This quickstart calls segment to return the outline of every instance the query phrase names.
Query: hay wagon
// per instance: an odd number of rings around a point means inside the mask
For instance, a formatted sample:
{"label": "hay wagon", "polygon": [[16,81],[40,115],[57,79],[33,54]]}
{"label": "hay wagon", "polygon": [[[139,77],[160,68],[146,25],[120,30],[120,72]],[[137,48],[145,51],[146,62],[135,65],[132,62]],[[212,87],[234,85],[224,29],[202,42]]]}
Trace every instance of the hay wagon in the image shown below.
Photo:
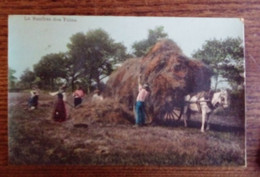
{"label": "hay wagon", "polygon": [[137,88],[138,84],[138,78],[142,75],[141,83],[149,83],[151,90],[151,95],[148,100],[147,107],[152,118],[159,121],[170,121],[179,120],[183,114],[184,104],[184,96],[189,93],[202,91],[205,90],[209,90],[211,81],[212,71],[209,66],[208,66],[201,61],[189,58],[183,54],[181,50],[174,41],[165,39],[159,41],[148,51],[146,55],[140,58],[134,58],[126,60],[116,71],[112,73],[107,82],[105,94],[116,99],[121,103],[129,107],[129,110],[131,110],[138,92]]}

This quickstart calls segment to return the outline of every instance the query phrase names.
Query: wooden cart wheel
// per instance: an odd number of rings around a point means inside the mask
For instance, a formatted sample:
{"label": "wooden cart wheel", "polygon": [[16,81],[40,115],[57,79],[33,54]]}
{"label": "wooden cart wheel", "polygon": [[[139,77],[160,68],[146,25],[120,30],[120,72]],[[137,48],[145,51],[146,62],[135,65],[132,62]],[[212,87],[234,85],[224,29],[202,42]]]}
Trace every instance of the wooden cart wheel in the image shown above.
{"label": "wooden cart wheel", "polygon": [[183,107],[179,106],[177,106],[174,104],[168,104],[170,103],[166,104],[161,108],[160,113],[160,119],[164,121],[173,121],[180,120],[181,117],[183,112]]}

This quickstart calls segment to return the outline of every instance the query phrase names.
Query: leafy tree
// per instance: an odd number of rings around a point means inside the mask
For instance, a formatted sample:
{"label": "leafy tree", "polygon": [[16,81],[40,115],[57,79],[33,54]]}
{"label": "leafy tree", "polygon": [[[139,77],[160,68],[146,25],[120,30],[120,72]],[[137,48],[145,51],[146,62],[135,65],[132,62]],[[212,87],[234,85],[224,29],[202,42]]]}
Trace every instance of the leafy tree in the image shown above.
{"label": "leafy tree", "polygon": [[55,84],[61,81],[61,79],[65,79],[67,83],[71,83],[71,88],[74,89],[76,83],[80,82],[87,86],[88,90],[92,88],[95,83],[99,89],[102,79],[110,75],[113,70],[113,65],[119,62],[121,62],[131,56],[126,53],[126,47],[121,43],[117,43],[110,37],[108,33],[101,29],[93,30],[86,33],[77,33],[73,35],[70,39],[70,43],[67,44],[68,50],[66,53],[50,54],[43,56],[41,60],[34,66],[34,70],[39,82],[39,77],[41,83],[47,86],[51,85],[53,89]]}
{"label": "leafy tree", "polygon": [[93,78],[94,82],[96,82],[97,87],[99,88],[100,81],[107,76],[111,74],[112,70],[112,64],[116,51],[114,40],[110,38],[108,34],[104,31],[102,29],[98,29],[98,30],[89,31],[86,35],[86,41],[88,45],[87,57],[88,59],[86,63],[86,71],[90,77],[91,78]]}
{"label": "leafy tree", "polygon": [[115,48],[115,52],[113,60],[113,64],[124,62],[126,59],[131,58],[134,56],[128,53],[127,52],[127,48],[121,43],[114,43],[113,47]]}
{"label": "leafy tree", "polygon": [[48,86],[50,85],[54,90],[55,85],[55,81],[60,78],[66,78],[65,66],[64,58],[64,54],[62,53],[58,53],[60,54],[49,54],[45,56],[43,56],[41,60],[35,65],[34,66],[34,71],[37,77],[38,76],[40,78],[44,85]]}
{"label": "leafy tree", "polygon": [[30,88],[36,78],[35,73],[31,71],[27,68],[23,73],[20,78],[20,81],[22,85],[26,88]]}
{"label": "leafy tree", "polygon": [[157,27],[153,30],[150,29],[148,35],[147,39],[142,40],[138,42],[135,42],[132,47],[134,50],[134,52],[133,52],[135,56],[140,57],[145,55],[151,46],[153,46],[159,39],[163,38],[167,38],[168,36],[168,34],[163,31],[164,29],[164,27],[162,26],[158,26],[160,27]]}
{"label": "leafy tree", "polygon": [[74,85],[78,78],[79,77],[83,75],[85,70],[84,67],[86,62],[87,56],[87,50],[86,39],[84,33],[77,33],[70,38],[71,43],[67,44],[67,46],[69,50],[67,54],[65,56],[65,64],[67,76],[67,82],[72,84],[71,85],[72,89],[74,89]]}
{"label": "leafy tree", "polygon": [[233,89],[238,89],[244,82],[244,74],[243,76],[244,70],[244,64],[243,60],[244,56],[243,51],[242,40],[239,38],[228,38],[224,40],[208,40],[202,47],[202,48],[195,52],[192,56],[195,58],[200,59],[204,62],[212,67],[214,73],[215,85],[215,89],[217,89],[218,83],[222,81],[220,79],[221,77],[227,80]]}
{"label": "leafy tree", "polygon": [[71,37],[71,42],[66,46],[69,48],[68,55],[68,65],[70,68],[71,73],[70,77],[72,78],[71,81],[72,88],[74,87],[74,83],[80,80],[85,82],[89,89],[90,89],[94,82],[99,88],[100,86],[101,80],[110,75],[113,70],[113,64],[123,61],[128,57],[125,46],[123,44],[114,42],[114,40],[110,37],[108,33],[101,29],[97,29],[88,31],[85,36],[83,33],[77,33]]}
{"label": "leafy tree", "polygon": [[13,75],[17,72],[13,69],[11,68],[8,68],[8,88],[11,89],[15,87],[15,85],[17,78]]}

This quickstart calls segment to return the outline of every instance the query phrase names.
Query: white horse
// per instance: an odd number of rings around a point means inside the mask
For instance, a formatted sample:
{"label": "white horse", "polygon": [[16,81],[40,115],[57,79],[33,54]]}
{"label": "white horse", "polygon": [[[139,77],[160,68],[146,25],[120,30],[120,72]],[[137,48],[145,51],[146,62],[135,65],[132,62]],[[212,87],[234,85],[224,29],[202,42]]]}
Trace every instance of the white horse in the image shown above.
{"label": "white horse", "polygon": [[228,93],[225,89],[220,91],[211,93],[209,92],[200,92],[194,95],[190,94],[185,96],[185,104],[183,113],[184,117],[184,126],[187,127],[187,121],[190,117],[191,113],[196,112],[200,112],[202,117],[201,132],[205,132],[205,123],[207,120],[206,130],[209,130],[209,117],[210,115],[216,108],[221,107],[227,108],[229,105]]}

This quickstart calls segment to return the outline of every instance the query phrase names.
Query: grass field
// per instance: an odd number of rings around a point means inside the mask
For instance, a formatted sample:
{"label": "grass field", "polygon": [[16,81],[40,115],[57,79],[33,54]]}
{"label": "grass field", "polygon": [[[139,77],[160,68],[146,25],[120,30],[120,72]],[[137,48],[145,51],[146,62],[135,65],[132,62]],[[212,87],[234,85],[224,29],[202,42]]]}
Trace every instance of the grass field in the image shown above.
{"label": "grass field", "polygon": [[[28,94],[24,93],[9,93],[9,109],[8,113],[9,135],[9,164],[80,164],[103,165],[153,165],[196,166],[245,166],[245,147],[244,126],[240,119],[235,116],[212,116],[212,130],[205,133],[200,133],[200,128],[199,115],[196,115],[188,128],[184,128],[182,122],[170,126],[148,126],[137,128],[133,127],[132,123],[109,123],[96,122],[90,123],[86,126],[75,126],[73,118],[61,123],[55,122],[51,119],[51,115],[54,98],[41,93],[38,110],[29,111],[24,109],[27,100]],[[86,106],[80,109],[88,109]],[[104,116],[101,120],[106,119]]]}

